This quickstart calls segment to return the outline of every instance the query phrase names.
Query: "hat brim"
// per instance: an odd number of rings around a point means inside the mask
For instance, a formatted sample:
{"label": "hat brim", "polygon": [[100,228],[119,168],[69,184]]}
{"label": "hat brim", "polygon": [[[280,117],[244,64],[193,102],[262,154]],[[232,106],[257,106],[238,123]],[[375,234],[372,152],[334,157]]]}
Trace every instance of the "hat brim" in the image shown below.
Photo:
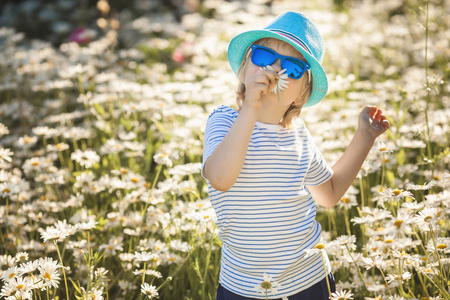
{"label": "hat brim", "polygon": [[252,30],[240,34],[234,37],[230,42],[227,54],[228,60],[234,73],[237,74],[240,65],[248,48],[256,41],[263,38],[274,38],[288,43],[301,53],[310,65],[311,67],[311,72],[313,80],[313,88],[310,96],[304,106],[305,107],[314,105],[321,101],[326,95],[328,88],[328,82],[326,74],[319,61],[307,51],[299,45],[295,43],[290,39],[276,33],[266,30]]}

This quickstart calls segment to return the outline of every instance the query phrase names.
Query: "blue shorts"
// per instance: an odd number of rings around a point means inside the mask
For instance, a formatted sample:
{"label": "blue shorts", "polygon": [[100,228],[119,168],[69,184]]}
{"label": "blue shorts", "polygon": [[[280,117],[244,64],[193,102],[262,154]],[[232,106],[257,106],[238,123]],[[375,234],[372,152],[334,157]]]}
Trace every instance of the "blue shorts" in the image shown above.
{"label": "blue shorts", "polygon": [[[323,279],[323,280],[308,288],[294,295],[288,297],[289,300],[308,300],[312,299],[317,300],[329,300],[328,288],[326,278]],[[216,300],[254,300],[254,298],[250,298],[238,295],[231,292],[226,289],[219,283]],[[334,275],[330,272],[328,276],[331,292],[335,292],[336,290]],[[280,298],[276,300],[281,300]]]}

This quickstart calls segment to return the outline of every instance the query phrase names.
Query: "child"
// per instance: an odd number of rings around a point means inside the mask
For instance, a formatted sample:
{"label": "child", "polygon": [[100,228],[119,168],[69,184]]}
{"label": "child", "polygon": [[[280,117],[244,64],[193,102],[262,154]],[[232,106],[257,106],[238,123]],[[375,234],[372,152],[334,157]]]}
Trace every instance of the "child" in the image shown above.
{"label": "child", "polygon": [[327,79],[321,64],[324,51],[323,40],[315,25],[304,15],[294,12],[287,12],[278,17],[264,29],[245,32],[232,39],[228,51],[228,58],[232,68],[241,81],[237,91],[238,111],[224,105],[219,106],[209,116],[205,130],[202,175],[208,181],[209,195],[217,216],[216,224],[220,230],[219,237],[223,244],[219,285],[216,299],[266,299],[265,290],[260,284],[265,280],[269,299],[328,299],[329,295],[326,276],[333,292],[335,287],[328,258],[324,257],[326,271],[320,254],[305,256],[305,250],[313,248],[320,241],[321,227],[315,219],[316,210],[313,200],[330,209],[338,202],[352,183],[376,138],[389,128],[389,122],[377,107],[365,107],[360,114],[358,129],[348,148],[338,162],[332,168],[328,165],[312,141],[311,137],[302,120],[298,117],[302,108],[317,104],[327,93]]}

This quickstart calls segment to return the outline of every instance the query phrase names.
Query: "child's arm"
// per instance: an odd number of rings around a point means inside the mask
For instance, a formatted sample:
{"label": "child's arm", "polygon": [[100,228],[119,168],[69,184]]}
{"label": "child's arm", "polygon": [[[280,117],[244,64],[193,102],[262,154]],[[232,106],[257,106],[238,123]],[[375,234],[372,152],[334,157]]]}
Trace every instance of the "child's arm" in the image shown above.
{"label": "child's arm", "polygon": [[244,163],[249,143],[258,115],[263,103],[262,96],[270,92],[276,86],[276,79],[280,78],[276,72],[268,70],[264,70],[248,77],[246,84],[246,89],[245,100],[237,118],[227,134],[210,156],[206,160],[204,168],[204,172],[210,183],[216,190],[226,191],[233,186],[241,171]]}
{"label": "child's arm", "polygon": [[375,107],[370,107],[366,106],[361,113],[359,117],[359,125],[356,133],[349,146],[341,157],[332,168],[333,172],[332,178],[326,182],[317,186],[307,186],[315,201],[325,207],[330,208],[336,205],[352,183],[356,177],[363,163],[374,143],[375,139],[389,128],[390,124],[379,108]]}

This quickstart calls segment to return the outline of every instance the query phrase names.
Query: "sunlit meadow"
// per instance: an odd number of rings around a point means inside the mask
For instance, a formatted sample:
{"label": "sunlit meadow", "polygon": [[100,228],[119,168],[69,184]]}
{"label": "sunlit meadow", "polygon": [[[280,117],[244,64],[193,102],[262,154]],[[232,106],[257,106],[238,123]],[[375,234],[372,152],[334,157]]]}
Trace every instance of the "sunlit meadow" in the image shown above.
{"label": "sunlit meadow", "polygon": [[215,216],[209,201],[206,182],[200,175],[204,129],[209,112],[219,104],[234,105],[235,76],[226,60],[226,50],[231,37],[243,31],[262,27],[284,10],[299,10],[311,17],[324,35],[326,46],[324,65],[330,84],[328,96],[319,105],[304,109],[301,115],[329,163],[333,164],[344,151],[357,127],[357,117],[363,105],[376,105],[383,109],[391,124],[390,130],[378,139],[353,185],[334,209],[318,208],[317,218],[323,229],[323,240],[313,251],[326,251],[331,261],[339,292],[331,299],[450,299],[450,239],[449,235],[450,185],[449,117],[450,0],[418,1],[409,0],[351,1],[202,1],[197,13],[184,14],[179,21],[170,12],[133,19],[129,14],[110,14],[106,0],[100,0],[97,35],[86,29],[59,46],[28,38],[11,28],[0,28],[0,299],[215,299],[220,263],[220,244],[214,224]]}

